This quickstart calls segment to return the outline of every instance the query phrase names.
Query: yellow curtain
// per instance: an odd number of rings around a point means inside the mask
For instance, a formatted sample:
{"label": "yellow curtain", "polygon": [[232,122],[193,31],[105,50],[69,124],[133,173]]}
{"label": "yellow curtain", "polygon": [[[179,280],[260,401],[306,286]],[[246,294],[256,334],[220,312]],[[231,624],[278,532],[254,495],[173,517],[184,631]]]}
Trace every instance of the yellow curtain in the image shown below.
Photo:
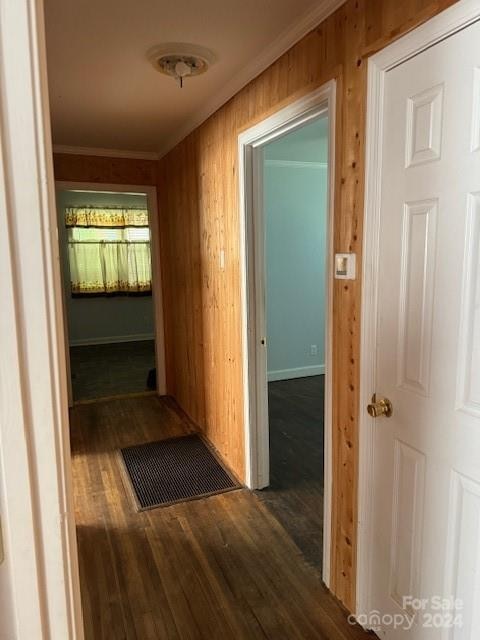
{"label": "yellow curtain", "polygon": [[68,246],[72,294],[128,293],[151,292],[151,261],[149,228],[119,228],[115,229],[83,228],[75,227],[68,229]]}

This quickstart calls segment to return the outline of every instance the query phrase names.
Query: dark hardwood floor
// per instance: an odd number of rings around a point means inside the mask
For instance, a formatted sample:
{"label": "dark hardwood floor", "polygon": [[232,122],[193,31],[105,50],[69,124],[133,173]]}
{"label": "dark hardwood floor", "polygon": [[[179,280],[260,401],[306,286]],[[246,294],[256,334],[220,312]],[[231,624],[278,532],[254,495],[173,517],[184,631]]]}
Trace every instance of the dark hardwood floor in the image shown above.
{"label": "dark hardwood floor", "polygon": [[292,537],[307,561],[321,572],[322,567],[323,521],[323,503],[324,375],[269,383],[270,473],[270,486],[256,493],[259,497]]}
{"label": "dark hardwood floor", "polygon": [[74,401],[79,401],[140,392],[148,390],[146,383],[149,370],[155,367],[155,344],[153,340],[70,347],[70,354],[73,397]]}
{"label": "dark hardwood floor", "polygon": [[254,493],[243,489],[199,500],[138,513],[133,508],[123,486],[117,455],[119,447],[171,437],[192,431],[192,426],[168,399],[147,396],[108,400],[74,406],[71,412],[72,458],[82,599],[87,640],[211,640],[298,639],[351,640],[370,637],[360,629],[348,624],[344,610],[322,585],[318,571],[306,563],[301,552],[280,522]]}

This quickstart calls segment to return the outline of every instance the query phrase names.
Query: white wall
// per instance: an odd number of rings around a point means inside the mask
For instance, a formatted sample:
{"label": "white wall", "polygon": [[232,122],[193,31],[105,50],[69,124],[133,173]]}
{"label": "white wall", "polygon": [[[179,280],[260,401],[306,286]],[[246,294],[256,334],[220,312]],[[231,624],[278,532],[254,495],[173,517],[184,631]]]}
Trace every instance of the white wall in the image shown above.
{"label": "white wall", "polygon": [[65,289],[65,296],[69,330],[69,340],[71,345],[121,341],[131,339],[145,339],[154,337],[154,316],[152,296],[133,296],[72,298],[70,284],[64,213],[65,207],[73,205],[104,205],[147,206],[147,199],[145,195],[136,194],[106,193],[71,191],[58,191],[57,196],[57,204],[59,219],[59,237],[61,248],[63,277]]}
{"label": "white wall", "polygon": [[266,146],[264,168],[264,200],[266,224],[267,301],[267,336],[268,372],[270,381],[323,373],[325,364],[325,307],[326,301],[325,284],[326,250],[327,194],[328,123],[326,117]]}

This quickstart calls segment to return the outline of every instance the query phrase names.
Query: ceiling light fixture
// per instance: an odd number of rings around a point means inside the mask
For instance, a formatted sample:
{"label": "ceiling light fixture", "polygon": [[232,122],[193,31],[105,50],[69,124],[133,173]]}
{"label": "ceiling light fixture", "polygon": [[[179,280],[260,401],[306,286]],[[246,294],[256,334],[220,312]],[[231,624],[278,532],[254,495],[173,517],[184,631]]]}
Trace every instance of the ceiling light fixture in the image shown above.
{"label": "ceiling light fixture", "polygon": [[215,55],[209,50],[200,46],[184,43],[168,43],[151,48],[147,53],[147,57],[156,70],[175,79],[179,82],[180,87],[183,87],[184,79],[193,76],[204,73],[215,61]]}

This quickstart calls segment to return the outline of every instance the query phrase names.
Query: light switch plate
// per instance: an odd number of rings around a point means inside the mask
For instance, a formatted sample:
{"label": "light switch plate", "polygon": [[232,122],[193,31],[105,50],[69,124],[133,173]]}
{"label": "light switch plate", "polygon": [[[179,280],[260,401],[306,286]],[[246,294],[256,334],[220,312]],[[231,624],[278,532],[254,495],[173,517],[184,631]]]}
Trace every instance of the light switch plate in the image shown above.
{"label": "light switch plate", "polygon": [[356,276],[356,255],[352,253],[339,253],[335,255],[335,279],[343,279],[354,280]]}

